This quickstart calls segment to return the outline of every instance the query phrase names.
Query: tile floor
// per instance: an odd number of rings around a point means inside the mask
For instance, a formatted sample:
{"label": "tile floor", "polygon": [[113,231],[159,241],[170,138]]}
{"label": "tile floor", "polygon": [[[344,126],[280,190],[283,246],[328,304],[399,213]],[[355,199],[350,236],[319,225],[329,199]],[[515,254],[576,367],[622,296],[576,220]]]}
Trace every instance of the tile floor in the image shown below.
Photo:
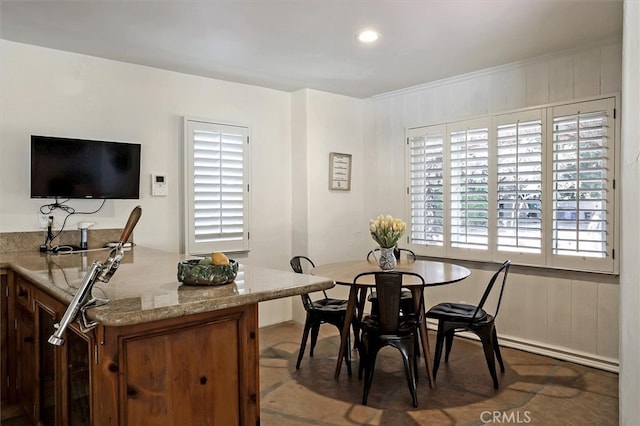
{"label": "tile floor", "polygon": [[[309,343],[300,369],[296,371],[295,366],[302,330],[302,325],[291,322],[260,329],[261,426],[323,425],[465,425],[504,424],[600,426],[618,424],[618,375],[554,359],[507,348],[502,349],[506,372],[499,375],[500,389],[494,391],[480,343],[456,337],[448,364],[442,363],[438,373],[436,389],[429,389],[423,362],[418,387],[419,408],[413,408],[399,353],[394,348],[385,348],[380,352],[367,407],[361,404],[362,382],[357,379],[357,361],[354,365],[354,376],[349,378],[344,365],[339,381],[334,380],[333,375],[339,343],[337,329],[328,325],[323,326],[313,359],[308,356]],[[436,342],[432,334],[430,342]]]}
{"label": "tile floor", "polygon": [[[399,354],[392,347],[380,351],[367,407],[361,404],[362,382],[357,379],[357,362],[353,362],[354,376],[349,378],[344,367],[338,382],[333,377],[339,342],[337,331],[333,326],[323,326],[313,359],[308,356],[309,344],[299,371],[295,366],[303,326],[290,322],[260,329],[261,426],[324,425],[391,425],[396,426],[431,425],[476,425],[491,424],[603,426],[618,424],[618,375],[554,359],[507,348],[502,349],[506,372],[499,376],[500,390],[494,390],[479,343],[459,338],[455,341],[449,363],[440,365],[436,389],[429,389],[423,362],[418,387],[419,407],[413,409]],[[22,417],[16,417],[17,407],[2,406],[1,425],[21,426],[27,424]]]}

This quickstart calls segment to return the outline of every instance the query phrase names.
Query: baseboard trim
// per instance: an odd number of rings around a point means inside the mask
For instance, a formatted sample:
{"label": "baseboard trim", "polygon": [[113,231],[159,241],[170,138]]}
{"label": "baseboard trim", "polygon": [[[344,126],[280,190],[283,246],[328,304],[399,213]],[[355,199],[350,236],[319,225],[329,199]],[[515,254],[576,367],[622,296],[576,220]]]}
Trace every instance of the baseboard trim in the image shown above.
{"label": "baseboard trim", "polygon": [[[619,373],[619,360],[613,358],[603,357],[588,353],[572,350],[568,348],[545,344],[539,342],[501,334],[499,334],[499,340],[501,346],[507,347],[562,360],[615,373]],[[468,332],[460,332],[455,335],[474,340],[479,340],[475,334]],[[428,320],[428,327],[430,330],[437,331],[437,321]]]}

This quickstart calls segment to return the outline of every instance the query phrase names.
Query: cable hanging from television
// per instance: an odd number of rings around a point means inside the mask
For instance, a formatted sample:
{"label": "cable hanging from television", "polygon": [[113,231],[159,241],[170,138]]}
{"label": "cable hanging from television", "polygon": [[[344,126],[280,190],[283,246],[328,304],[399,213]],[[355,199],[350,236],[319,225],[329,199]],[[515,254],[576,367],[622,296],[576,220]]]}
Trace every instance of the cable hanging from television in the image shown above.
{"label": "cable hanging from television", "polygon": [[[102,202],[98,208],[92,211],[82,212],[78,212],[72,207],[64,203],[69,202],[69,198],[62,201],[58,201],[58,198],[56,198],[54,203],[47,204],[40,206],[40,213],[46,215],[51,215],[55,209],[59,209],[67,213],[59,230],[55,235],[51,234],[48,230],[47,241],[45,241],[45,245],[48,245],[59,236],[64,229],[67,221],[69,217],[75,214],[79,214],[88,215],[94,214],[100,211],[103,207],[105,205],[106,199],[102,199]],[[51,224],[48,226],[51,227]]]}

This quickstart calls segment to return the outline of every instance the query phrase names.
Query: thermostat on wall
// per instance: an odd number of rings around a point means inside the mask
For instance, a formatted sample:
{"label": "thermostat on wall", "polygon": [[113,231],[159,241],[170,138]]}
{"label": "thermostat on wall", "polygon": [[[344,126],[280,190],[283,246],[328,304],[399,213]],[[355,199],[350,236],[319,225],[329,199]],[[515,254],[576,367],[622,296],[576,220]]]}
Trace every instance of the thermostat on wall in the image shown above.
{"label": "thermostat on wall", "polygon": [[166,175],[154,174],[151,175],[151,196],[168,196],[168,187]]}

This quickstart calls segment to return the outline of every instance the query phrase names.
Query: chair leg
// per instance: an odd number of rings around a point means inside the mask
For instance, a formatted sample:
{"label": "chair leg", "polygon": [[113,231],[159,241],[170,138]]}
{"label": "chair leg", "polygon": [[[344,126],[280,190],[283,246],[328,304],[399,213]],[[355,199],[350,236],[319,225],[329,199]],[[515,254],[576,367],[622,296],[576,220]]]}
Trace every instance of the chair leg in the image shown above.
{"label": "chair leg", "polygon": [[366,369],[366,351],[364,335],[362,335],[360,340],[358,349],[359,359],[359,363],[358,380],[361,380]]}
{"label": "chair leg", "polygon": [[412,397],[413,406],[418,408],[418,403],[417,396],[415,374],[414,370],[415,362],[415,355],[412,341],[408,346],[408,350],[399,349],[402,355],[406,379],[409,387],[410,393]]}
{"label": "chair leg", "polygon": [[500,370],[504,373],[505,369],[502,357],[500,351],[498,340],[497,333],[494,326],[492,336],[493,334],[493,342],[495,354],[497,359],[500,366]]}
{"label": "chair leg", "polygon": [[379,348],[377,346],[374,348],[369,347],[366,356],[364,384],[362,404],[367,406],[367,402],[370,389],[372,383],[373,375],[375,369],[375,365],[377,353]]}
{"label": "chair leg", "polygon": [[348,373],[348,377],[352,377],[352,370],[351,359],[352,361],[351,352],[351,344],[350,333],[347,337],[347,348],[344,355],[345,361],[347,368]]}
{"label": "chair leg", "polygon": [[445,363],[448,363],[449,359],[449,356],[452,348],[454,336],[455,334],[455,329],[452,329],[446,333],[446,342],[445,359]]}
{"label": "chair leg", "polygon": [[495,365],[494,350],[494,346],[492,340],[490,332],[488,333],[482,333],[480,336],[487,364],[493,381],[494,389],[499,389],[496,370]]}
{"label": "chair leg", "polygon": [[316,322],[311,328],[311,341],[310,352],[310,356],[313,357],[315,347],[317,343],[319,332],[320,326],[320,322]]}
{"label": "chair leg", "polygon": [[418,365],[418,360],[420,357],[420,348],[419,335],[420,334],[416,333],[414,341],[414,345],[415,349],[414,352],[415,355],[413,359],[414,369],[415,380],[417,384],[419,382]]}
{"label": "chair leg", "polygon": [[440,362],[443,347],[444,335],[444,328],[442,324],[442,320],[440,320],[438,324],[438,329],[436,339],[436,344],[433,363],[433,377],[435,382]]}
{"label": "chair leg", "polygon": [[300,364],[304,354],[308,337],[310,326],[309,318],[308,317],[305,323],[305,324],[301,342],[298,356],[296,365],[296,369],[300,369]]}
{"label": "chair leg", "polygon": [[360,330],[359,321],[357,318],[353,318],[352,322],[352,326],[354,337],[354,349],[358,350],[360,343]]}

